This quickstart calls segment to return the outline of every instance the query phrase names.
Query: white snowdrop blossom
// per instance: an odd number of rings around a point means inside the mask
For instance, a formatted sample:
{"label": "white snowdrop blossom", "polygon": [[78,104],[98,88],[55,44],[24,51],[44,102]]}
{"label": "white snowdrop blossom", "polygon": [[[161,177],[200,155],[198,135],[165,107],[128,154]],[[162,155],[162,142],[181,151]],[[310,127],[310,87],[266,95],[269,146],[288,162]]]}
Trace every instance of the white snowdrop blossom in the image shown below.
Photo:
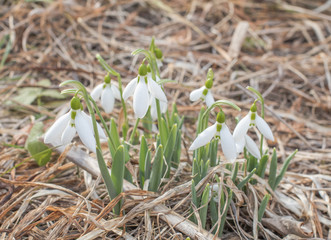
{"label": "white snowdrop blossom", "polygon": [[[44,142],[51,144],[54,146],[66,145],[70,143],[74,137],[77,132],[81,140],[86,147],[92,152],[96,152],[96,144],[91,117],[89,116],[81,110],[81,104],[79,98],[74,97],[71,101],[71,110],[67,113],[56,120],[54,124],[50,127],[46,133],[44,138]],[[100,139],[105,139],[107,138],[104,132],[99,124],[97,122],[98,131]]]}
{"label": "white snowdrop blossom", "polygon": [[147,68],[145,64],[142,64],[139,69],[139,73],[137,77],[130,81],[126,87],[123,93],[123,99],[125,100],[129,98],[129,97],[133,95],[133,109],[137,118],[143,118],[146,114],[150,104],[150,97],[153,97],[163,102],[167,103],[167,99],[160,85],[153,80],[147,73]]}
{"label": "white snowdrop blossom", "polygon": [[100,84],[95,87],[91,93],[91,97],[97,102],[100,98],[101,100],[101,104],[106,113],[110,113],[113,111],[115,99],[120,100],[121,98],[120,92],[118,88],[113,84],[111,84],[111,80],[108,74],[104,79],[104,83]]}
{"label": "white snowdrop blossom", "polygon": [[190,147],[189,150],[194,150],[207,144],[211,141],[213,137],[215,137],[220,138],[220,139],[222,150],[227,160],[233,161],[235,160],[237,156],[237,152],[235,142],[233,137],[231,134],[229,129],[225,123],[225,115],[223,111],[222,111],[218,113],[216,123],[209,127],[199,134]]}
{"label": "white snowdrop blossom", "polygon": [[261,158],[261,155],[259,149],[255,143],[253,139],[246,134],[245,133],[244,137],[237,141],[235,141],[236,145],[237,151],[238,154],[242,152],[244,147],[246,148],[248,152],[256,158],[259,159]]}
{"label": "white snowdrop blossom", "polygon": [[210,89],[212,89],[211,88],[213,84],[213,73],[211,69],[209,69],[207,76],[207,80],[205,83],[205,85],[198,89],[194,90],[190,93],[190,100],[192,101],[196,101],[200,99],[204,100],[205,101],[207,106],[210,107],[215,101]]}
{"label": "white snowdrop blossom", "polygon": [[236,142],[237,146],[237,151],[240,153],[246,145],[247,150],[254,156],[256,157],[257,155],[256,149],[253,145],[254,141],[246,135],[249,128],[252,127],[256,126],[259,131],[268,139],[272,141],[274,141],[274,137],[272,132],[269,126],[265,121],[264,119],[260,117],[257,113],[257,108],[255,102],[254,102],[251,108],[249,113],[238,123],[234,131],[234,132],[233,136]]}

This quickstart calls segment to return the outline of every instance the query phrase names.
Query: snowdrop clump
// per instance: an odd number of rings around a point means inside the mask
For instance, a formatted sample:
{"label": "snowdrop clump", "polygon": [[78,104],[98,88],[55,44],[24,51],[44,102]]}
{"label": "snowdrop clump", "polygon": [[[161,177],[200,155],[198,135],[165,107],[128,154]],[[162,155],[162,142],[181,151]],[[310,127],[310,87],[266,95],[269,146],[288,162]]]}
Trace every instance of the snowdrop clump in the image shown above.
{"label": "snowdrop clump", "polygon": [[207,144],[215,137],[220,138],[222,150],[227,160],[233,161],[235,160],[237,156],[237,152],[235,142],[233,137],[229,129],[225,123],[225,115],[223,111],[221,110],[218,114],[216,119],[216,123],[209,127],[199,134],[190,147],[189,150],[194,150]]}
{"label": "snowdrop clump", "polygon": [[91,93],[91,97],[96,101],[100,100],[101,98],[101,105],[107,114],[112,112],[114,107],[115,99],[120,100],[121,100],[121,95],[119,89],[113,84],[111,84],[111,80],[109,74],[107,74],[104,79],[104,83],[102,83],[96,86]]}
{"label": "snowdrop clump", "polygon": [[[49,129],[46,133],[44,138],[44,142],[52,144],[53,146],[66,145],[70,143],[74,137],[77,131],[80,138],[83,143],[90,151],[95,152],[96,150],[96,142],[93,130],[91,117],[87,115],[83,110],[82,112],[82,106],[78,97],[73,97],[71,101],[71,110],[67,113],[59,118]],[[106,139],[106,135],[99,124],[97,124],[100,139]]]}

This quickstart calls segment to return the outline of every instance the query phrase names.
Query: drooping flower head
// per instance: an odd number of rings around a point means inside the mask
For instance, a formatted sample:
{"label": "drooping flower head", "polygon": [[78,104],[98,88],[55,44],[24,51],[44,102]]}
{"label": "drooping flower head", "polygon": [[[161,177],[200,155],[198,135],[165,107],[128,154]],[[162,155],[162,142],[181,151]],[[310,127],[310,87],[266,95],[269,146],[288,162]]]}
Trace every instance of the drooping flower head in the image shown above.
{"label": "drooping flower head", "polygon": [[156,59],[156,60],[158,67],[162,67],[163,65],[162,60],[163,62],[163,55],[162,51],[158,48],[155,48],[154,51]]}
{"label": "drooping flower head", "polygon": [[[91,117],[86,114],[82,111],[82,105],[79,98],[75,96],[71,101],[71,108],[69,112],[62,116],[57,120],[55,122],[46,133],[44,138],[44,142],[52,144],[54,146],[66,145],[70,143],[74,137],[77,132],[80,138],[83,143],[90,151],[95,152],[96,150],[96,141],[95,141]],[[106,139],[105,134],[99,124],[97,124],[100,139]]]}
{"label": "drooping flower head", "polygon": [[257,154],[256,148],[253,145],[253,140],[246,137],[249,137],[246,135],[249,128],[256,126],[259,131],[268,139],[272,141],[274,141],[274,137],[270,128],[263,118],[260,117],[257,113],[256,100],[251,107],[249,112],[237,125],[234,131],[234,132],[233,136],[236,142],[238,152],[242,152],[243,148],[246,146],[249,151],[252,155],[256,157],[260,157],[260,154]]}
{"label": "drooping flower head", "polygon": [[211,141],[213,137],[216,137],[220,139],[222,150],[225,156],[228,160],[233,161],[235,160],[237,156],[237,152],[235,142],[233,137],[231,134],[229,129],[225,123],[225,115],[223,111],[221,110],[218,114],[217,116],[216,123],[209,127],[199,134],[190,147],[189,150],[194,150],[207,144]]}
{"label": "drooping flower head", "polygon": [[106,113],[111,113],[114,107],[114,105],[115,99],[120,100],[121,98],[119,89],[113,84],[111,84],[111,79],[109,75],[110,74],[107,74],[104,79],[104,83],[100,84],[95,87],[91,93],[91,97],[96,101],[98,101],[101,97],[101,104]]}
{"label": "drooping flower head", "polygon": [[208,70],[207,79],[205,85],[198,89],[194,90],[190,93],[190,100],[192,101],[196,101],[200,99],[204,100],[205,101],[207,106],[210,107],[215,101],[213,96],[210,90],[212,88],[213,84],[213,72],[211,68]]}
{"label": "drooping flower head", "polygon": [[143,118],[146,114],[150,104],[150,96],[155,98],[166,103],[167,103],[167,99],[160,85],[155,82],[152,77],[148,73],[147,66],[143,63],[139,68],[139,72],[138,76],[129,82],[125,89],[123,93],[123,99],[125,100],[133,95],[133,109],[137,118]]}

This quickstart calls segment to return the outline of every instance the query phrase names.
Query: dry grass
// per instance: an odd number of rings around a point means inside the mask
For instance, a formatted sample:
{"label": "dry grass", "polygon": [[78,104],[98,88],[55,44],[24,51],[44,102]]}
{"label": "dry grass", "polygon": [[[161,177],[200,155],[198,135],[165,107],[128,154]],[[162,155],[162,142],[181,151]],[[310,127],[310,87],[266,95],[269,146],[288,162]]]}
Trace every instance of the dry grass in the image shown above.
{"label": "dry grass", "polygon": [[[193,104],[188,100],[189,91],[203,84],[208,67],[212,67],[215,74],[214,92],[217,99],[231,99],[243,109],[242,115],[253,100],[244,87],[251,85],[264,93],[267,107],[267,121],[271,123],[277,141],[273,144],[281,155],[281,162],[294,149],[300,149],[279,188],[275,191],[262,224],[256,224],[256,206],[266,192],[267,183],[262,179],[257,179],[258,184],[248,186],[251,194],[236,190],[229,180],[225,182],[235,191],[237,201],[231,207],[227,220],[224,239],[298,239],[302,238],[331,239],[331,110],[331,60],[330,56],[331,36],[330,1],[291,0],[287,1],[195,1],[173,0],[165,1],[68,1],[0,1],[0,40],[6,37],[10,39],[9,54],[6,58],[6,43],[0,50],[1,59],[7,59],[0,65],[1,93],[0,124],[0,171],[5,172],[17,164],[23,163],[0,178],[0,239],[184,239],[187,235],[194,239],[212,238],[198,226],[192,226],[184,219],[189,216],[190,200],[190,166],[191,156],[184,154],[181,168],[170,181],[159,194],[138,190],[127,184],[125,194],[110,202],[100,177],[91,178],[68,159],[79,164],[81,159],[90,157],[75,148],[60,155],[54,154],[53,160],[44,167],[39,167],[31,160],[23,146],[32,126],[36,122],[43,121],[46,129],[53,122],[51,118],[63,110],[63,101],[45,97],[28,105],[13,100],[22,88],[36,87],[41,79],[51,79],[51,86],[43,86],[44,89],[57,89],[60,82],[75,78],[91,88],[101,81],[105,74],[94,57],[98,52],[122,75],[125,84],[135,76],[140,59],[131,57],[130,52],[139,47],[148,47],[151,37],[155,36],[157,45],[163,50],[166,61],[160,76],[177,81],[166,85],[168,98],[178,104],[178,109],[186,118],[184,147],[195,134],[193,125],[201,104]],[[125,216],[115,217],[110,209],[121,198],[125,198]],[[216,174],[224,175],[223,165],[214,168],[200,186],[201,188]],[[98,175],[97,169],[86,165],[91,174]],[[227,111],[229,115],[238,116],[236,112]]]}

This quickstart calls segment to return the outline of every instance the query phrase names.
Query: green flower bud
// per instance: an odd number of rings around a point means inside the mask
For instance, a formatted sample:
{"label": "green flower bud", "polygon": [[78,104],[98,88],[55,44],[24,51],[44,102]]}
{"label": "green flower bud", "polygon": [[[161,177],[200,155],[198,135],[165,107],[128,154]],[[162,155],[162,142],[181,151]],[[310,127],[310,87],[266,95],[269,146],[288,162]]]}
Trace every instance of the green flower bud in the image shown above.
{"label": "green flower bud", "polygon": [[207,82],[209,80],[213,81],[214,75],[213,71],[210,67],[208,70],[207,77]]}
{"label": "green flower bud", "polygon": [[250,110],[252,112],[257,112],[257,108],[255,102],[254,102],[251,107]]}
{"label": "green flower bud", "polygon": [[72,98],[71,103],[71,109],[76,110],[77,110],[81,109],[81,105],[80,100],[79,98],[75,96],[75,97]]}
{"label": "green flower bud", "polygon": [[203,93],[202,91],[203,96],[206,96],[208,92],[208,89],[207,88],[203,90]]}
{"label": "green flower bud", "polygon": [[207,89],[211,89],[211,88],[213,85],[213,81],[214,80],[210,79],[205,82],[205,86]]}
{"label": "green flower bud", "polygon": [[138,70],[140,76],[144,76],[147,75],[147,66],[145,64],[141,64],[139,68],[139,72]]}
{"label": "green flower bud", "polygon": [[107,84],[109,84],[111,80],[110,75],[109,77],[109,72],[104,78],[104,82]]}
{"label": "green flower bud", "polygon": [[220,123],[224,123],[225,121],[225,115],[223,111],[221,110],[217,115],[217,122]]}
{"label": "green flower bud", "polygon": [[147,72],[150,73],[151,73],[151,67],[149,63],[147,66]]}
{"label": "green flower bud", "polygon": [[162,51],[158,48],[155,48],[155,55],[157,59],[162,59],[163,55]]}
{"label": "green flower bud", "polygon": [[74,120],[76,116],[76,111],[71,111],[71,119],[73,119]]}

